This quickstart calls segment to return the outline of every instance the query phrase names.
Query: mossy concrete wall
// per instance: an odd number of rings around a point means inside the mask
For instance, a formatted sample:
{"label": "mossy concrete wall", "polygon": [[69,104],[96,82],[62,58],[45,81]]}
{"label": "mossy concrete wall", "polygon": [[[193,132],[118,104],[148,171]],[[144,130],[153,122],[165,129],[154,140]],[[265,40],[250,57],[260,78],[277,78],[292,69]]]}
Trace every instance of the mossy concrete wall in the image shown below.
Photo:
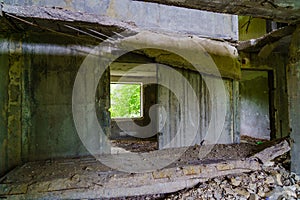
{"label": "mossy concrete wall", "polygon": [[69,156],[77,156],[82,154],[85,150],[77,135],[72,116],[72,94],[73,84],[79,67],[83,59],[74,55],[50,55],[44,54],[40,55],[35,52],[32,56],[31,62],[32,72],[32,106],[32,130],[30,135],[29,158],[33,160]]}
{"label": "mossy concrete wall", "polygon": [[300,91],[299,87],[300,79],[300,24],[298,24],[297,27],[292,36],[291,43],[289,50],[289,63],[287,67],[287,75],[288,79],[287,81],[288,95],[289,117],[290,125],[289,127],[292,146],[291,151],[291,171],[295,172],[296,174],[300,175],[300,126],[299,122],[300,108]]}
{"label": "mossy concrete wall", "polygon": [[240,82],[240,91],[241,113],[241,135],[246,135],[252,137],[264,139],[270,139],[270,134],[271,130],[270,123],[270,106],[269,102],[270,98],[269,81],[268,71],[262,71],[244,70],[242,73],[242,79]]}
{"label": "mossy concrete wall", "polygon": [[256,53],[246,53],[240,52],[242,63],[242,69],[246,70],[263,71],[270,72],[268,73],[274,76],[270,77],[271,84],[269,90],[270,99],[269,106],[271,107],[270,114],[271,122],[270,126],[271,134],[271,138],[280,138],[285,137],[289,135],[288,109],[288,103],[286,79],[286,68],[288,61],[286,52],[280,52],[275,50],[266,57],[261,57]]}
{"label": "mossy concrete wall", "polygon": [[21,109],[22,93],[21,89],[22,85],[22,70],[23,64],[22,45],[21,38],[17,35],[12,34],[8,40],[0,39],[0,46],[2,51],[6,48],[6,52],[2,52],[0,57],[1,65],[1,82],[0,97],[1,120],[0,129],[1,133],[0,140],[1,161],[0,168],[0,174],[17,166],[22,162],[21,153],[22,153],[21,114],[22,114]]}
{"label": "mossy concrete wall", "polygon": [[266,24],[266,20],[264,19],[255,18],[248,16],[239,16],[238,18],[239,36],[239,40],[242,41],[258,38],[263,36],[267,31]]}
{"label": "mossy concrete wall", "polygon": [[[33,160],[50,159],[62,157],[75,157],[89,154],[77,134],[72,115],[72,94],[74,82],[78,70],[86,55],[79,51],[69,49],[76,47],[81,48],[78,41],[71,41],[56,35],[56,44],[49,44],[48,41],[54,35],[46,35],[40,34],[38,38],[36,35],[10,34],[12,35],[1,36],[0,43],[1,50],[0,59],[0,94],[0,106],[1,112],[0,119],[0,174],[2,175],[9,170],[22,163]],[[109,87],[109,74],[100,80],[100,84],[104,89],[98,98],[106,98],[100,106],[101,113],[99,115],[100,124],[109,127],[109,117],[107,117],[107,110],[103,107],[109,107],[109,96],[106,89]]]}
{"label": "mossy concrete wall", "polygon": [[[7,116],[8,96],[8,88],[9,78],[8,74],[9,70],[8,59],[8,54],[1,53],[0,56],[0,61],[1,65],[0,70],[0,118],[0,175],[2,175],[5,171],[9,169],[7,161],[8,157],[7,152],[7,131],[8,133],[7,124]],[[1,48],[3,48],[4,43],[1,42]]]}

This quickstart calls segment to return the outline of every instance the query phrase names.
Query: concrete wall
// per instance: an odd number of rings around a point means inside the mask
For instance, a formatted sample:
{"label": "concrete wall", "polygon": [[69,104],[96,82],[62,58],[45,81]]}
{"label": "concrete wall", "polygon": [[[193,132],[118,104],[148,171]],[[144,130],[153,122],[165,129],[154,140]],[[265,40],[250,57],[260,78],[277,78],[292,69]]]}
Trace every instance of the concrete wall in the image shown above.
{"label": "concrete wall", "polygon": [[0,106],[1,110],[1,134],[0,138],[1,152],[1,159],[0,172],[1,174],[19,165],[22,161],[22,134],[21,129],[22,124],[21,120],[22,110],[21,111],[22,97],[21,99],[22,93],[21,89],[22,87],[22,74],[23,62],[24,58],[22,52],[22,44],[20,35],[14,34],[10,34],[9,39],[4,36],[0,36],[1,62],[1,77],[2,77]]}
{"label": "concrete wall", "polygon": [[[8,73],[9,69],[8,60],[8,54],[5,54],[1,53],[0,56],[0,61],[1,65],[0,70],[0,176],[10,168],[12,166],[8,166],[7,159],[8,159],[7,150],[7,131],[8,133],[7,124],[7,118],[8,92],[8,87],[9,77]],[[3,43],[0,39],[0,48],[8,48],[4,46],[7,43]]]}
{"label": "concrete wall", "polygon": [[270,116],[269,91],[269,80],[268,71],[254,71],[244,70],[242,73],[242,79],[240,82],[240,105],[241,113],[240,120],[241,120],[240,124],[241,128],[240,133],[241,135],[245,135],[256,138],[270,139],[271,128],[270,125]]}
{"label": "concrete wall", "polygon": [[139,28],[149,29],[159,31],[189,33],[214,38],[221,38],[238,40],[238,21],[237,16],[228,15],[196,10],[168,6],[149,3],[126,0],[102,0],[98,1],[90,0],[67,0],[63,1],[59,0],[34,0],[36,1],[28,0],[4,0],[4,3],[18,5],[32,5],[53,7],[52,6],[67,8],[72,10],[90,13],[100,15],[104,15],[129,22],[134,22]]}
{"label": "concrete wall", "polygon": [[[200,144],[202,140],[207,140],[208,143],[224,143],[226,144],[235,142],[233,118],[234,108],[233,97],[233,80],[227,79],[223,80],[226,92],[226,100],[221,102],[226,105],[224,124],[221,124],[221,130],[219,131],[213,120],[219,120],[220,112],[218,109],[212,109],[212,98],[221,98],[215,89],[218,86],[214,84],[215,77],[206,77],[206,83],[199,73],[183,69],[177,69],[178,72],[183,75],[180,79],[169,76],[167,72],[159,68],[158,73],[158,79],[167,79],[171,86],[175,87],[180,91],[177,97],[172,90],[172,87],[170,89],[160,86],[158,88],[158,103],[164,106],[166,114],[166,121],[164,125],[160,124],[161,130],[159,136],[159,147],[160,149],[172,147],[182,147],[196,144]],[[190,96],[191,89],[193,89],[197,98],[196,101]],[[212,90],[208,90],[207,86],[207,82],[213,85]],[[207,132],[210,125],[216,131]],[[183,81],[184,77],[192,87],[190,88],[187,86],[187,82]],[[191,134],[195,131],[196,135]],[[183,101],[180,103],[179,98]],[[160,116],[160,123],[162,121]],[[182,125],[179,124],[183,121]],[[200,121],[196,121],[197,118]],[[197,108],[197,103],[199,107]]]}
{"label": "concrete wall", "polygon": [[32,130],[29,139],[29,154],[30,160],[45,159],[68,156],[77,156],[86,152],[78,137],[74,124],[72,114],[72,91],[75,78],[78,69],[83,59],[82,57],[78,57],[75,55],[51,55],[45,54],[39,55],[38,52],[33,52],[31,62],[32,72],[31,81],[33,82],[32,89],[32,100],[33,104],[32,111]]}
{"label": "concrete wall", "polygon": [[[24,162],[32,160],[49,159],[61,157],[71,157],[89,154],[79,138],[73,121],[72,110],[72,94],[74,82],[77,72],[86,55],[82,55],[82,51],[75,51],[76,47],[81,48],[80,41],[73,41],[56,35],[56,44],[49,44],[49,40],[55,36],[51,35],[30,35],[12,34],[9,36],[2,36],[0,40],[1,53],[0,56],[1,83],[0,90],[0,106],[1,112],[0,119],[0,175],[16,166]],[[106,72],[100,81],[100,90],[97,97],[97,102],[103,102],[98,106],[101,111],[98,117],[106,132],[110,126],[108,111],[104,108],[109,107],[109,72]],[[86,87],[85,92],[90,92]]]}
{"label": "concrete wall", "polygon": [[266,21],[265,19],[253,18],[249,16],[240,16],[238,17],[239,35],[239,40],[242,41],[258,38],[266,34],[267,30],[266,25]]}
{"label": "concrete wall", "polygon": [[270,79],[271,83],[272,81],[273,88],[269,88],[271,97],[270,98],[270,107],[271,111],[270,113],[270,117],[273,122],[270,125],[271,135],[271,139],[285,137],[289,135],[288,110],[287,88],[286,83],[286,72],[285,72],[287,64],[287,56],[284,52],[280,52],[276,51],[271,53],[271,54],[264,58],[260,57],[254,53],[250,53],[252,54],[240,52],[241,57],[244,61],[242,67],[242,68],[250,70],[267,71],[271,72],[273,75]]}

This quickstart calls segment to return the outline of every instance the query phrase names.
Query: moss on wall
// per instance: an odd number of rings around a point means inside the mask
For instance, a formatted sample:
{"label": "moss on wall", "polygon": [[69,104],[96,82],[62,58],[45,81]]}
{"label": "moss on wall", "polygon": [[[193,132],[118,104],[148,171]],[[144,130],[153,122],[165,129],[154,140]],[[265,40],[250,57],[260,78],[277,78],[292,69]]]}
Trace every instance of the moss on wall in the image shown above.
{"label": "moss on wall", "polygon": [[[70,50],[68,45],[82,47],[78,44],[82,41],[74,41],[71,43],[69,39],[66,44],[63,44],[64,38],[57,36],[56,40],[60,44],[48,44],[43,40],[49,41],[49,35],[40,35],[38,40],[34,34],[27,33],[26,35],[20,34],[13,34],[8,36],[4,36],[0,40],[0,45],[2,53],[0,55],[0,150],[0,174],[2,175],[14,167],[29,160],[51,159],[61,157],[71,157],[89,154],[79,138],[73,121],[72,112],[72,94],[74,81],[78,70],[84,58],[82,52]],[[106,120],[109,115],[101,117]],[[110,123],[104,123],[108,128]],[[105,113],[108,110],[103,109]],[[108,99],[110,95],[106,95]]]}
{"label": "moss on wall", "polygon": [[280,138],[285,137],[289,135],[288,110],[287,88],[286,81],[286,66],[288,61],[286,55],[286,54],[278,52],[272,52],[268,57],[264,58],[259,57],[257,53],[246,53],[240,52],[241,59],[243,60],[242,69],[252,70],[256,70],[260,71],[261,70],[268,71],[272,72],[273,76],[273,81],[272,79],[273,84],[273,88],[270,88],[271,92],[271,99],[270,104],[272,107],[271,117],[273,118],[273,125],[269,128],[271,128],[271,138]]}
{"label": "moss on wall", "polygon": [[20,35],[13,34],[9,38],[3,35],[0,40],[0,47],[3,52],[0,56],[0,61],[1,65],[0,70],[0,76],[1,81],[0,88],[0,107],[1,111],[0,136],[0,156],[1,154],[0,163],[0,174],[4,173],[21,163],[21,94],[21,71],[23,64],[22,48],[22,44],[20,41]]}
{"label": "moss on wall", "polygon": [[[0,61],[1,65],[0,70],[0,176],[4,174],[8,169],[7,164],[7,111],[8,91],[8,55],[3,53],[3,55],[1,52],[0,57]],[[1,39],[0,40],[0,48],[3,48],[4,46]]]}
{"label": "moss on wall", "polygon": [[262,19],[254,18],[247,16],[239,16],[239,40],[242,41],[258,38],[266,34],[266,20]]}

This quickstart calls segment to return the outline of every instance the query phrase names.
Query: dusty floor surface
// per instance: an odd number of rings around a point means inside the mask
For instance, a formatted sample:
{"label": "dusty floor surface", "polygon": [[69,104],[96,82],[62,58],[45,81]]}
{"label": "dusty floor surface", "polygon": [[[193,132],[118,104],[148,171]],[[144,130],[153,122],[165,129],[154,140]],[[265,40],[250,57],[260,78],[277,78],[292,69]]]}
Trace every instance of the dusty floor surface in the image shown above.
{"label": "dusty floor surface", "polygon": [[[57,177],[63,178],[64,177],[72,177],[72,175],[82,171],[83,170],[87,172],[92,171],[96,171],[100,173],[112,172],[114,170],[97,161],[94,157],[90,156],[90,157],[64,159],[46,160],[47,161],[31,162],[27,163],[21,167],[23,170],[17,170],[13,173],[4,178],[1,183],[29,182],[34,181],[39,181],[45,179],[49,180],[54,179]],[[223,145],[221,144],[215,145],[210,153],[206,155],[204,159],[199,159],[198,156],[201,147],[197,145],[190,148],[185,152],[177,162],[173,163],[172,166],[176,166],[188,164],[198,164],[196,163],[233,159],[239,159],[244,158],[258,152],[258,145],[251,144],[245,143],[239,144]],[[154,146],[154,142],[145,141],[139,142],[135,142],[133,146],[131,142],[122,141],[118,147],[122,147],[126,146],[126,150],[132,150],[134,153],[136,150],[136,146],[142,147],[144,149],[150,150],[155,150]],[[150,142],[150,147],[146,147],[143,145],[148,145]],[[172,151],[177,152],[177,148]]]}
{"label": "dusty floor surface", "polygon": [[[241,144],[232,144],[228,145],[220,144],[216,144],[212,149],[209,154],[204,157],[205,160],[219,160],[236,159],[240,159],[252,155],[273,144],[274,143],[267,140],[257,139],[258,138],[253,138],[246,136],[241,136]],[[122,140],[113,140],[112,143],[114,146],[119,147],[131,152],[147,152],[157,150],[157,141],[153,140],[128,140],[124,139]],[[189,148],[187,152],[183,155],[179,162],[185,162],[189,163],[197,161],[200,148],[199,144]]]}
{"label": "dusty floor surface", "polygon": [[[121,174],[124,172],[118,172],[100,163],[93,157],[81,157],[83,158],[63,159],[51,160],[27,163],[10,173],[0,179],[0,184],[4,185],[15,184],[21,185],[17,189],[22,192],[22,184],[26,183],[26,187],[36,184],[38,182],[49,183],[53,180],[60,180],[64,181],[58,190],[63,190],[64,184],[68,183],[68,189],[73,183],[76,188],[88,189],[90,185],[79,181],[78,175],[87,177],[89,176],[94,178],[89,183],[94,186],[98,184],[102,188],[101,181],[116,175],[117,174]],[[198,145],[191,147],[176,161],[167,167],[172,167],[202,164],[227,160],[236,160],[248,157],[273,144],[275,142],[262,141],[251,138],[243,138],[243,143],[238,144],[224,145],[222,144],[214,145],[211,151],[201,159],[198,157],[202,147]],[[154,141],[127,141],[113,141],[114,146],[124,149],[127,151],[138,152],[156,151],[157,143]],[[190,196],[194,199],[197,197],[197,192],[188,192],[195,190],[202,193],[204,192],[197,189],[202,186],[198,185],[196,189],[194,188],[174,194],[160,194],[121,198],[114,198],[117,199],[180,199]],[[50,189],[55,191],[55,185],[47,184],[39,185],[39,190],[46,191]],[[220,177],[221,182],[228,179],[228,177]],[[171,151],[166,151],[166,156],[169,156]],[[172,152],[176,153],[178,149],[172,149]],[[221,192],[221,196],[228,193]],[[203,184],[211,184],[209,179],[208,182]],[[284,158],[281,162],[285,161],[288,158]],[[230,198],[233,199],[239,199],[239,195],[237,198]],[[198,199],[201,199],[198,193]],[[211,198],[215,200],[219,198]],[[268,174],[269,172],[264,173]]]}

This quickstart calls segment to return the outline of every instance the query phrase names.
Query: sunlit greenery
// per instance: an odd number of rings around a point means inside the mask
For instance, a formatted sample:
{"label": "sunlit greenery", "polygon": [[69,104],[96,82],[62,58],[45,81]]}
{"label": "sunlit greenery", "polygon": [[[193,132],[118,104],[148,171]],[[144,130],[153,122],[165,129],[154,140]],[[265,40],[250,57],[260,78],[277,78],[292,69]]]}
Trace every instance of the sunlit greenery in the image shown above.
{"label": "sunlit greenery", "polygon": [[133,84],[111,83],[110,87],[111,93],[110,98],[111,96],[111,106],[110,110],[112,119],[113,118],[123,118],[140,117],[141,115],[141,84]]}

